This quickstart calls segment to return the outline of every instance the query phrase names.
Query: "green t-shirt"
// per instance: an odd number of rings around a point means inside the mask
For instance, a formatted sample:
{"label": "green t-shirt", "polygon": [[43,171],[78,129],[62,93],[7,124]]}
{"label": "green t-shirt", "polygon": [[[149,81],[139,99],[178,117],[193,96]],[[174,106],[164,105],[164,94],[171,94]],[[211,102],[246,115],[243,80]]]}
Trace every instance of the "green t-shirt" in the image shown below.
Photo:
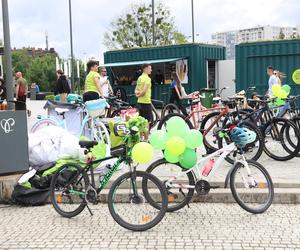
{"label": "green t-shirt", "polygon": [[85,84],[85,92],[86,92],[90,91],[99,93],[99,91],[98,90],[94,79],[97,78],[101,79],[100,78],[100,77],[99,73],[98,73],[94,71],[90,71],[86,77]]}
{"label": "green t-shirt", "polygon": [[138,103],[150,104],[151,102],[151,78],[146,74],[144,73],[138,78],[137,83],[136,89],[139,91],[143,91],[146,84],[147,85],[149,86],[147,91],[144,96],[138,98]]}
{"label": "green t-shirt", "polygon": [[[16,84],[20,86],[21,83],[25,92],[26,90],[26,86],[27,88],[28,84],[25,78],[23,78],[21,77],[17,79]],[[25,93],[26,95],[26,92]]]}

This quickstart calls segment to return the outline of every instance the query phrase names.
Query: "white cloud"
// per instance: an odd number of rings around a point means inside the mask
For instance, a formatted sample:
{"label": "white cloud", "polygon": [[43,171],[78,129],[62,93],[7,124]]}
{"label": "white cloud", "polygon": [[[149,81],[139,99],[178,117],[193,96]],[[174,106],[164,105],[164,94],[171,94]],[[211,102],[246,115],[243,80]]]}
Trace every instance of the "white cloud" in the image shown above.
{"label": "white cloud", "polygon": [[[194,0],[195,26],[195,33],[198,34],[197,41],[209,41],[211,33],[218,31],[223,31],[249,27],[260,25],[293,25],[300,24],[299,16],[298,12],[300,8],[300,1],[296,0],[253,0],[249,1],[241,0]],[[45,46],[45,31],[48,31],[50,46],[54,46],[57,51],[66,58],[70,53],[69,42],[69,25],[68,0],[54,0],[49,1],[41,0],[28,0],[24,1],[16,0],[9,0],[10,21],[11,31],[11,41],[13,47],[32,46],[38,47]],[[107,30],[112,19],[128,10],[130,5],[134,3],[144,2],[151,3],[151,0],[72,0],[73,20],[73,36],[74,52],[77,57],[83,58],[87,55],[91,57],[101,58],[106,49],[103,44],[103,34]],[[179,31],[183,32],[187,37],[191,35],[191,0],[162,0],[163,3],[170,7],[172,13],[175,17]],[[0,36],[2,31],[2,18],[0,15]]]}

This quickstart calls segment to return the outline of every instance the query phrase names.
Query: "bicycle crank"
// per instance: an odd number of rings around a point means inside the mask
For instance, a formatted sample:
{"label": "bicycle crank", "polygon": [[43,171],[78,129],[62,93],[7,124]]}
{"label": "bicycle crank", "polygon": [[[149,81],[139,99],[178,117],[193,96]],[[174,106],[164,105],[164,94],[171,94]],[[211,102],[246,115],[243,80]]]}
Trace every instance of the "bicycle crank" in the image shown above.
{"label": "bicycle crank", "polygon": [[205,180],[200,180],[196,182],[195,186],[196,192],[200,195],[204,195],[208,194],[211,188],[210,183]]}

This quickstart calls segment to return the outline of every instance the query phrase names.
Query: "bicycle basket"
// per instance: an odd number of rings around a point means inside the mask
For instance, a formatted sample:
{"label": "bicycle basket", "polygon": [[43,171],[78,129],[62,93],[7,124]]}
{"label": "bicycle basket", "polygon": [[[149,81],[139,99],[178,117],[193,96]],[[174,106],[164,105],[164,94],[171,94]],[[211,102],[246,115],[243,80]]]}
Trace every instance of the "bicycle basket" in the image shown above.
{"label": "bicycle basket", "polygon": [[107,103],[105,99],[96,99],[98,100],[94,100],[85,102],[86,108],[87,111],[90,116],[95,117],[100,116],[105,114],[105,108],[107,107]]}

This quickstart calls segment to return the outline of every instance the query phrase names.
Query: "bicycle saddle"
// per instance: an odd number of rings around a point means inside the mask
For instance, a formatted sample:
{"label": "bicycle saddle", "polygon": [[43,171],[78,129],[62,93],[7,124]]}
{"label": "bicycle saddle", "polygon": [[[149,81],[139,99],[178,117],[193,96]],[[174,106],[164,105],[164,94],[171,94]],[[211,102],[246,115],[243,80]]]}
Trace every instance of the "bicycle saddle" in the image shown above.
{"label": "bicycle saddle", "polygon": [[59,108],[55,108],[55,111],[59,114],[63,114],[69,111],[69,109]]}
{"label": "bicycle saddle", "polygon": [[81,148],[84,148],[89,149],[93,147],[99,143],[96,141],[79,141],[79,144]]}

